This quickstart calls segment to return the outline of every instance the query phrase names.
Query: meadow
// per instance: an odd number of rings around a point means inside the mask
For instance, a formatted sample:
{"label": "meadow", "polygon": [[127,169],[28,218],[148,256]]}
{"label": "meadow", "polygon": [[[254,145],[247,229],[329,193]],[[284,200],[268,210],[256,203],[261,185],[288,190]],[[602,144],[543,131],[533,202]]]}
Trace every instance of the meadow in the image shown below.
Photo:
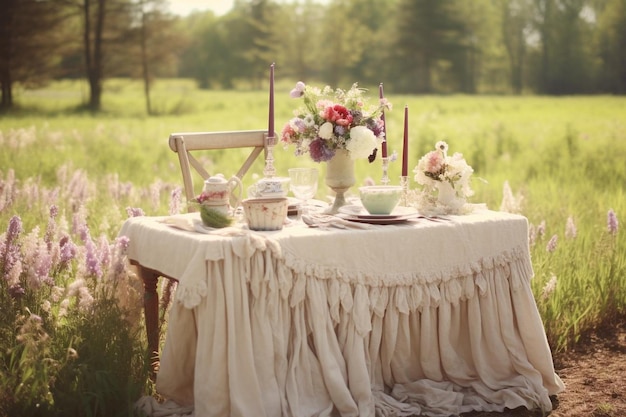
{"label": "meadow", "polygon": [[[157,81],[151,98],[157,115],[146,116],[141,85],[133,81],[111,80],[106,83],[102,113],[94,116],[78,108],[88,91],[82,82],[59,82],[42,89],[15,92],[19,108],[0,117],[0,371],[0,416],[100,416],[133,415],[132,404],[142,393],[153,393],[141,315],[141,287],[124,261],[127,242],[116,237],[122,223],[129,215],[164,215],[185,210],[180,197],[182,182],[176,156],[166,144],[171,132],[261,129],[268,127],[268,92],[241,88],[235,91],[199,91],[190,80]],[[387,96],[395,108],[386,113],[389,151],[401,154],[403,106],[409,106],[410,169],[440,140],[446,140],[452,152],[461,152],[474,170],[472,203],[486,203],[489,208],[525,214],[530,224],[529,240],[535,273],[533,290],[552,350],[560,353],[574,348],[582,335],[596,328],[624,320],[626,309],[626,238],[620,224],[626,212],[626,97],[602,96],[540,97],[535,96]],[[280,81],[276,89],[276,126],[279,131],[299,103],[288,96],[293,83]],[[207,156],[211,172],[233,175],[245,155],[235,150]],[[279,144],[274,151],[278,174],[293,166],[318,166],[307,157],[298,158]],[[381,179],[380,159],[373,162],[356,161],[357,183]],[[245,187],[262,175],[263,161],[258,161],[244,181]],[[399,160],[389,167],[392,181],[400,176]],[[326,199],[326,188],[321,186],[317,198]],[[373,100],[377,95],[377,86],[362,86],[371,89]],[[167,305],[169,292],[163,289],[163,305]]]}

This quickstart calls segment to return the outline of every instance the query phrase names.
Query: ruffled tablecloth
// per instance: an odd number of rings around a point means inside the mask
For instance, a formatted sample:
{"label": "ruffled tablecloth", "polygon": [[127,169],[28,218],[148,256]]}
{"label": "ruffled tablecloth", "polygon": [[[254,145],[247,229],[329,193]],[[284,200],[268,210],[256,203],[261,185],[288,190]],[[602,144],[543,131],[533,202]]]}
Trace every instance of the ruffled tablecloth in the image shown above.
{"label": "ruffled tablecloth", "polygon": [[170,401],[160,405],[151,397],[142,398],[137,404],[152,415],[235,416],[450,416],[475,410],[501,411],[521,406],[551,411],[551,397],[565,388],[554,370],[551,354],[529,283],[533,273],[529,254],[527,220],[522,216],[485,210],[439,222],[422,219],[399,225],[372,226],[367,230],[323,230],[298,226],[285,227],[282,231],[261,233],[233,227],[206,234],[181,231],[162,223],[159,218],[139,217],[127,220],[120,233],[130,237],[129,258],[179,279],[175,302],[171,308],[156,389]]}

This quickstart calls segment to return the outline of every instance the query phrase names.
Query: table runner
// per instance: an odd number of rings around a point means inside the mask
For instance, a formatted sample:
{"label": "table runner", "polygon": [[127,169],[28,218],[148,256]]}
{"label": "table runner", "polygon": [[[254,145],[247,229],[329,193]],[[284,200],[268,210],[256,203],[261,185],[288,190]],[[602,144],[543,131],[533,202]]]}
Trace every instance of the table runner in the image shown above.
{"label": "table runner", "polygon": [[[194,405],[196,416],[229,415],[305,416],[326,415],[421,415],[446,416],[474,410],[495,411],[522,406],[551,410],[550,396],[564,389],[556,373],[530,287],[532,272],[526,236],[528,222],[521,216],[485,211],[439,223],[423,221],[409,225],[378,226],[373,230],[320,230],[294,227],[270,234],[228,229],[217,235],[192,234],[179,242],[182,232],[165,228],[160,243],[154,244],[155,219],[137,219],[121,231],[131,236],[130,258],[150,264],[167,259],[179,259],[160,271],[180,277],[177,301],[172,307],[157,385],[158,392],[182,405]],[[146,244],[155,250],[144,259]]]}

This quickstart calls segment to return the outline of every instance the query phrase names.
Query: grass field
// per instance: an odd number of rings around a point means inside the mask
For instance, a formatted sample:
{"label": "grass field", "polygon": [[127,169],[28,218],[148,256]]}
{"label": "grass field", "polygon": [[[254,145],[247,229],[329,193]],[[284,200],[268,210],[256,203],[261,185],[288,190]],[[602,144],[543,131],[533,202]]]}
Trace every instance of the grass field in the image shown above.
{"label": "grass field", "polygon": [[[51,416],[68,393],[49,388],[49,379],[74,381],[74,391],[89,387],[104,396],[121,393],[98,388],[124,380],[121,389],[129,401],[115,411],[98,409],[107,398],[95,398],[83,406],[96,408],[92,415],[119,415],[139,391],[152,389],[144,374],[128,375],[127,366],[142,361],[143,333],[127,325],[128,334],[119,335],[119,321],[128,318],[109,301],[119,299],[120,279],[115,277],[115,257],[121,250],[115,239],[128,207],[139,208],[149,216],[171,212],[171,192],[182,185],[177,160],[166,144],[171,132],[258,129],[267,128],[267,92],[257,91],[199,91],[187,80],[172,80],[156,83],[152,99],[158,116],[147,116],[139,83],[115,79],[105,85],[104,112],[95,116],[76,110],[87,95],[86,86],[78,82],[62,82],[37,91],[16,91],[17,110],[0,116],[0,228],[1,238],[2,308],[0,341],[3,352],[1,404],[11,405],[0,413],[27,415],[32,403],[45,404]],[[533,288],[553,351],[569,350],[584,332],[622,317],[626,310],[626,256],[624,230],[619,230],[626,211],[626,97],[388,96],[394,107],[387,115],[388,149],[401,153],[403,107],[409,106],[410,168],[440,140],[446,140],[452,151],[461,152],[475,171],[473,203],[484,202],[492,209],[516,210],[528,217],[531,227],[530,241],[535,273]],[[116,343],[104,356],[115,370],[92,380],[84,370],[104,365],[84,352],[75,360],[67,352],[91,349],[89,338],[116,333]],[[299,103],[289,97],[290,82],[276,85],[276,126],[279,131]],[[306,157],[298,158],[279,144],[275,150],[276,168],[282,176],[290,166],[317,166]],[[41,254],[54,242],[61,252],[64,236],[75,242],[76,254],[65,265],[50,252],[47,271]],[[213,171],[232,175],[244,155],[231,151],[211,160]],[[381,177],[380,160],[370,164],[363,160],[356,163],[357,183]],[[89,256],[97,248],[109,247],[110,263],[101,262],[100,279]],[[21,298],[9,293],[11,280],[21,283],[25,293]],[[86,291],[101,305],[98,309],[84,310]],[[84,323],[89,314],[97,314],[102,327],[97,330]],[[9,252],[12,246],[23,267],[17,277]],[[247,186],[263,171],[261,160],[245,180]],[[11,245],[7,241],[18,219],[21,233]],[[399,178],[400,162],[391,163],[390,178]],[[54,284],[45,285],[40,282],[42,267]],[[102,285],[102,276],[115,278],[110,286]],[[26,345],[21,333],[34,335]],[[321,186],[317,198],[325,198],[326,190]],[[50,357],[49,367],[39,360]],[[41,324],[32,316],[44,317]]]}

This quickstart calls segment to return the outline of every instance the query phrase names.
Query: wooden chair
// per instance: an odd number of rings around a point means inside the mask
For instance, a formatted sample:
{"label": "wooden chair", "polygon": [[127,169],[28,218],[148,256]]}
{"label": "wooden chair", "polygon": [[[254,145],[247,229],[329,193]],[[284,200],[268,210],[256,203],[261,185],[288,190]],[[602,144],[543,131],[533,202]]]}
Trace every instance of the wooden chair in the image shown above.
{"label": "wooden chair", "polygon": [[267,157],[267,130],[254,130],[248,131],[205,132],[193,133],[174,133],[169,136],[169,146],[178,156],[182,173],[186,200],[190,200],[201,191],[194,189],[193,174],[192,167],[204,182],[210,175],[202,164],[191,154],[195,151],[200,151],[239,148],[252,148],[250,154],[236,174],[241,179],[247,172],[258,156],[263,152]]}
{"label": "wooden chair", "polygon": [[[199,176],[203,183],[210,175],[203,165],[192,153],[215,150],[238,148],[251,148],[251,152],[236,174],[240,179],[245,175],[262,151],[267,158],[267,130],[208,132],[172,133],[169,137],[169,146],[173,152],[177,153],[183,178],[185,196],[188,202],[199,193],[202,189],[195,190],[193,178]],[[163,277],[177,283],[177,278],[168,276],[159,271],[143,267],[135,263],[139,277],[143,280],[144,290],[144,311],[148,344],[149,350],[154,360],[153,372],[158,368],[158,351],[160,336],[158,282],[159,277]]]}

